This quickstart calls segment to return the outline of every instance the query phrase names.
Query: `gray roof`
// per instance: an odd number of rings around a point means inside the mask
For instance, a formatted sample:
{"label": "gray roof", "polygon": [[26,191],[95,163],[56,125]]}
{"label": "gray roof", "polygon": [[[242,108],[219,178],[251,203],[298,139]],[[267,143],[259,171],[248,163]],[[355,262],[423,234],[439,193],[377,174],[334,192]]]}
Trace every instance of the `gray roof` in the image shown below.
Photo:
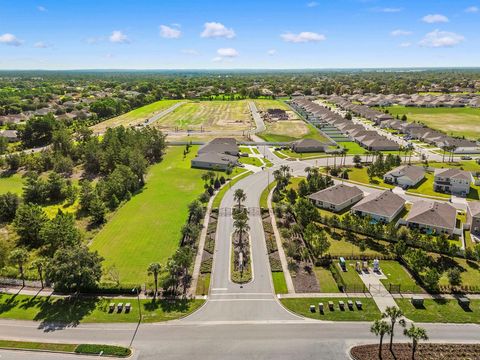
{"label": "gray roof", "polygon": [[198,154],[213,152],[220,153],[237,155],[239,153],[239,149],[235,139],[231,138],[216,138],[211,141],[198,150]]}
{"label": "gray roof", "polygon": [[468,202],[468,207],[470,214],[474,217],[480,216],[480,201],[471,201],[473,202]]}
{"label": "gray roof", "polygon": [[436,168],[434,172],[434,177],[439,176],[452,179],[459,179],[470,180],[471,182],[472,177],[471,173],[467,171],[452,168],[440,169]]}
{"label": "gray roof", "polygon": [[222,165],[234,164],[237,162],[238,158],[234,156],[219,153],[215,152],[208,152],[204,153],[199,153],[197,157],[191,161],[212,163]]}
{"label": "gray roof", "polygon": [[301,148],[320,147],[324,147],[327,145],[315,139],[302,139],[292,143],[292,146],[296,148]]}
{"label": "gray roof", "polygon": [[400,176],[405,176],[412,180],[415,180],[419,178],[424,176],[426,171],[423,167],[416,166],[410,165],[402,165],[386,173],[385,175],[390,175],[394,173],[400,173]]}
{"label": "gray roof", "polygon": [[358,187],[354,186],[348,186],[343,184],[339,184],[320,191],[310,195],[309,198],[313,200],[326,202],[339,205],[344,203],[359,195],[363,195],[363,193]]}
{"label": "gray roof", "polygon": [[447,203],[427,201],[419,201],[414,203],[406,219],[407,222],[411,222],[434,227],[439,227],[449,229],[455,228],[456,222],[456,209]]}
{"label": "gray roof", "polygon": [[14,139],[18,138],[18,134],[17,130],[4,130],[0,131],[0,136],[8,138]]}
{"label": "gray roof", "polygon": [[386,190],[382,192],[376,192],[369,195],[362,200],[360,202],[353,206],[352,210],[359,211],[367,213],[374,214],[381,216],[390,217],[397,213],[400,209],[404,207],[405,201],[403,198],[395,194],[389,190]]}

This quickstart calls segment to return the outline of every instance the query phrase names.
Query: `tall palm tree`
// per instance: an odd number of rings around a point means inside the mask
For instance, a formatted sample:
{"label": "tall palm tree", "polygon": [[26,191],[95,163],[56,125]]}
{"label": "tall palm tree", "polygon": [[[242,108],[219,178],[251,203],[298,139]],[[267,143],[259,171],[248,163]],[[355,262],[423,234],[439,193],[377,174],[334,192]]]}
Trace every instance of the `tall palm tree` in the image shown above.
{"label": "tall palm tree", "polygon": [[246,199],[246,195],[243,189],[236,189],[234,193],[234,200],[237,201],[238,205],[238,209],[240,210],[242,202],[244,202]]}
{"label": "tall palm tree", "polygon": [[427,341],[428,340],[428,336],[426,331],[424,328],[418,327],[411,323],[411,327],[407,329],[404,329],[404,335],[411,339],[412,341],[412,360],[415,360],[415,353],[417,349],[418,342],[421,340]]}
{"label": "tall palm tree", "polygon": [[18,267],[22,281],[23,288],[24,286],[25,288],[25,284],[24,267],[25,265],[28,260],[29,255],[26,249],[22,248],[18,248],[11,251],[9,258],[10,262]]}
{"label": "tall palm tree", "polygon": [[393,343],[394,329],[395,325],[397,322],[403,327],[406,325],[405,320],[401,318],[404,316],[403,312],[399,308],[395,306],[390,306],[392,307],[387,307],[385,311],[382,315],[382,318],[387,318],[389,319],[391,323],[390,342],[389,347],[390,351],[392,351]]}
{"label": "tall palm tree", "polygon": [[155,289],[153,300],[155,303],[158,290],[158,276],[160,272],[161,268],[161,266],[159,263],[155,262],[156,263],[151,263],[148,267],[147,272],[148,270],[148,275],[153,275],[154,279]]}
{"label": "tall palm tree", "polygon": [[375,320],[371,327],[370,331],[375,335],[380,337],[379,348],[379,359],[382,359],[382,347],[384,335],[392,333],[391,332],[391,325],[389,324],[384,320]]}
{"label": "tall palm tree", "polygon": [[37,271],[41,284],[42,290],[44,287],[43,274],[46,263],[46,259],[44,258],[39,257],[34,260],[33,261],[31,265],[32,269],[38,270]]}
{"label": "tall palm tree", "polygon": [[234,221],[233,225],[237,232],[239,236],[239,241],[241,245],[242,242],[242,236],[244,232],[248,232],[250,229],[249,225],[248,224],[248,217],[242,217],[244,216],[240,217],[237,217]]}

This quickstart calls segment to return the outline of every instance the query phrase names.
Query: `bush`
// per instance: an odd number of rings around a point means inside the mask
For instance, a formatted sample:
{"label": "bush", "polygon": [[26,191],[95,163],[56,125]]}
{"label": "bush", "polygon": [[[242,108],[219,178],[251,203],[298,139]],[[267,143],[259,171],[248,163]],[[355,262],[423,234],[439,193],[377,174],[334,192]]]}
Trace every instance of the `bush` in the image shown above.
{"label": "bush", "polygon": [[75,352],[79,354],[100,354],[100,352],[103,352],[103,356],[108,356],[127,357],[131,355],[131,350],[128,348],[117,346],[108,345],[86,344],[81,344],[76,347]]}

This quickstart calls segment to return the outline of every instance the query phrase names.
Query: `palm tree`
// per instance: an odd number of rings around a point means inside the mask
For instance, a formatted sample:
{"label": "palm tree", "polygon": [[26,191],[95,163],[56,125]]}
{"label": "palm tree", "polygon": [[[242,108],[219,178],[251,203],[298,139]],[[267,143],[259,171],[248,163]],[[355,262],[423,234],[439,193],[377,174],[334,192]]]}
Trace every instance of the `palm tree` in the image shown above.
{"label": "palm tree", "polygon": [[234,221],[233,225],[239,235],[239,242],[241,245],[242,241],[242,236],[244,232],[248,232],[250,229],[249,225],[248,224],[248,217],[242,217],[237,217]]}
{"label": "palm tree", "polygon": [[371,327],[370,331],[377,336],[380,336],[379,349],[379,359],[382,359],[382,349],[383,339],[385,334],[390,334],[391,332],[391,325],[386,322],[387,321],[381,320],[375,320]]}
{"label": "palm tree", "polygon": [[404,329],[404,335],[411,339],[412,341],[412,360],[415,360],[415,353],[417,349],[418,342],[421,340],[427,341],[428,339],[427,333],[425,329],[420,327],[418,327],[411,323],[411,327],[407,329]]}
{"label": "palm tree", "polygon": [[33,270],[34,269],[37,270],[40,280],[42,289],[44,288],[43,273],[45,267],[46,261],[46,260],[47,259],[39,257],[41,258],[37,258],[32,262],[31,266]]}
{"label": "palm tree", "polygon": [[155,303],[158,290],[158,276],[160,272],[161,268],[161,266],[160,264],[155,262],[156,263],[151,263],[148,267],[147,272],[148,270],[148,275],[153,275],[154,279],[155,289],[153,300]]}
{"label": "palm tree", "polygon": [[393,344],[394,328],[397,321],[403,327],[405,327],[405,320],[401,318],[403,317],[403,312],[399,308],[395,306],[390,306],[392,307],[387,307],[385,311],[382,315],[382,318],[387,318],[391,321],[390,343],[389,348],[391,352],[392,350]]}
{"label": "palm tree", "polygon": [[243,189],[236,189],[234,193],[234,200],[237,201],[238,205],[238,209],[240,210],[242,202],[244,202],[246,199],[246,195]]}
{"label": "palm tree", "polygon": [[25,264],[28,260],[28,255],[29,257],[27,250],[23,248],[17,248],[19,249],[14,249],[10,254],[9,259],[11,263],[18,266],[22,281],[23,288],[24,287],[25,287],[24,266]]}

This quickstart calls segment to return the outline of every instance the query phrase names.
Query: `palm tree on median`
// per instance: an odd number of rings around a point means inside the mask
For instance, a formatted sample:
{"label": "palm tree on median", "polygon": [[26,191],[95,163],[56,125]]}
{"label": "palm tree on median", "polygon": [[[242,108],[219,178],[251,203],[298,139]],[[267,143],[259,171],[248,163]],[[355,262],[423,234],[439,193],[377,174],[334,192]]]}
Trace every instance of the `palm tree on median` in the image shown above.
{"label": "palm tree on median", "polygon": [[155,262],[156,263],[151,263],[148,267],[147,272],[148,270],[148,275],[153,275],[154,279],[155,290],[153,300],[155,303],[158,290],[158,276],[160,272],[161,268],[161,266],[160,264]]}
{"label": "palm tree on median", "polygon": [[417,349],[418,342],[421,340],[425,340],[424,341],[428,340],[427,332],[424,328],[418,327],[411,323],[411,327],[407,329],[404,329],[404,335],[411,339],[412,341],[412,360],[415,360],[415,353]]}
{"label": "palm tree on median", "polygon": [[390,320],[391,324],[390,341],[389,348],[392,353],[393,342],[394,330],[395,324],[398,322],[403,328],[406,325],[405,320],[401,318],[404,316],[403,312],[399,308],[395,306],[390,306],[392,307],[387,307],[385,311],[382,315],[382,318],[387,318]]}
{"label": "palm tree on median", "polygon": [[380,336],[379,349],[379,359],[382,359],[382,348],[384,335],[392,333],[391,329],[391,325],[389,324],[384,320],[375,320],[375,321],[372,325],[370,331],[377,336]]}
{"label": "palm tree on median", "polygon": [[242,202],[244,202],[246,199],[246,195],[243,189],[236,189],[234,193],[234,200],[237,201],[238,205],[238,209],[240,210]]}

